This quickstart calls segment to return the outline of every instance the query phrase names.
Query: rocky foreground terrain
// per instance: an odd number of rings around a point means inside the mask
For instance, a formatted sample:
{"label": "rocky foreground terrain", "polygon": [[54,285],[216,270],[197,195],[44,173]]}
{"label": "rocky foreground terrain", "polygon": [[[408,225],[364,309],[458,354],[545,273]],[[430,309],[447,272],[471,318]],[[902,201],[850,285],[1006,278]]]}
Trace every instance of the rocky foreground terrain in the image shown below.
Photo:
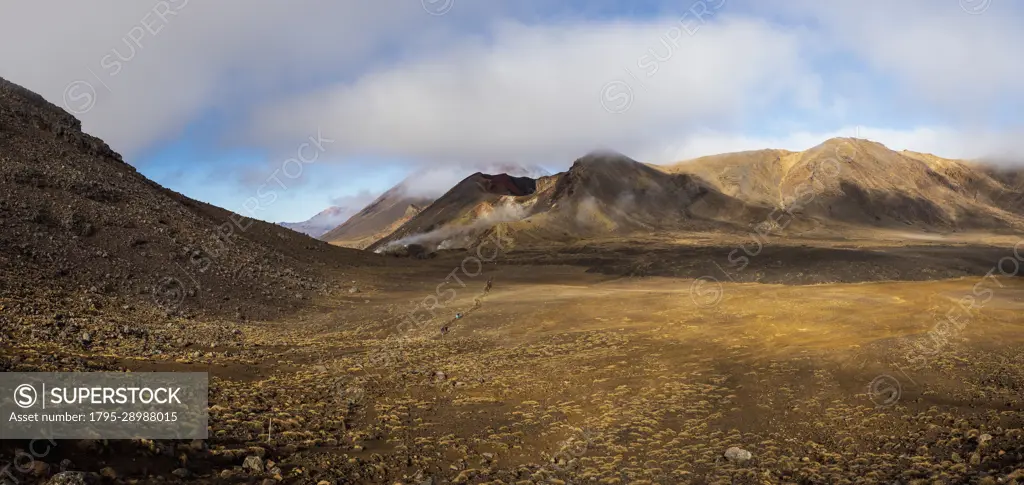
{"label": "rocky foreground terrain", "polygon": [[[436,287],[466,256],[454,254],[423,262],[414,269],[363,271],[358,285],[287,321],[201,322],[182,326],[214,338],[182,342],[152,356],[138,345],[146,337],[124,336],[87,347],[40,340],[18,342],[2,360],[4,370],[186,370],[211,372],[209,441],[62,441],[25,473],[15,473],[18,481],[64,483],[54,477],[61,469],[83,472],[82,479],[118,483],[747,483],[1011,483],[1024,477],[1024,366],[1019,316],[1024,286],[1003,277],[996,295],[947,346],[924,353],[912,343],[930,332],[938,314],[977,282],[969,278],[932,282],[891,282],[805,286],[722,283],[720,297],[709,300],[686,279],[603,277],[579,267],[511,264],[498,260],[473,277],[458,273],[466,287],[453,284],[454,296],[430,317],[408,300],[434,296]],[[7,442],[4,455],[12,457],[29,444]]]}

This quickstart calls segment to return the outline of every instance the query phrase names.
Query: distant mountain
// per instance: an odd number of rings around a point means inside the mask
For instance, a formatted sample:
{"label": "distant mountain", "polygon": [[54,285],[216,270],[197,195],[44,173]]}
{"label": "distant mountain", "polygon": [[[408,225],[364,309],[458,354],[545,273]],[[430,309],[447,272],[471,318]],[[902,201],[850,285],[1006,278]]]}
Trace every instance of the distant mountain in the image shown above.
{"label": "distant mountain", "polygon": [[594,236],[673,228],[685,229],[722,216],[732,220],[752,220],[768,210],[752,207],[737,199],[725,195],[695,177],[666,173],[616,153],[594,153],[578,159],[567,172],[538,178],[476,173],[464,180],[392,234],[374,244],[370,249],[382,251],[415,243],[432,250],[469,246],[497,226],[536,240],[560,241]]}
{"label": "distant mountain", "polygon": [[408,179],[385,192],[367,206],[341,224],[320,235],[320,239],[335,245],[363,249],[403,224],[434,200],[430,197],[408,196],[407,184],[411,181]]}
{"label": "distant mountain", "polygon": [[1020,195],[1021,171],[907,151],[897,152],[869,139],[835,138],[802,152],[771,150],[727,154],[705,157],[664,167],[669,173],[687,173],[699,176],[723,192],[750,203],[779,207],[787,205],[804,190],[812,190],[814,194],[805,196],[796,213],[824,224],[900,228],[913,227],[934,230],[1003,229],[1021,226],[1024,209]]}
{"label": "distant mountain", "polygon": [[[363,249],[388,236],[429,206],[439,197],[475,170],[464,166],[447,166],[417,171],[387,191],[342,224],[321,235],[319,239],[341,246]],[[547,171],[540,167],[511,164],[491,164],[486,166],[488,170],[495,168],[514,175],[537,176],[548,175]]]}
{"label": "distant mountain", "polygon": [[[861,228],[942,231],[975,230],[1010,232],[1024,229],[1024,174],[1020,169],[997,167],[906,151],[897,152],[869,140],[837,138],[802,152],[771,149],[716,155],[664,166],[643,164],[616,153],[593,153],[576,160],[568,171],[547,177],[517,179],[504,174],[474,173],[369,249],[384,251],[414,243],[433,249],[471,246],[498,228],[519,240],[549,243],[625,234],[700,230],[748,232],[759,226],[763,231],[787,227],[789,231],[842,230]],[[513,187],[533,187],[524,192]]]}
{"label": "distant mountain", "polygon": [[331,206],[305,221],[292,223],[286,222],[282,222],[278,224],[289,229],[314,237],[319,237],[334,228],[343,223],[355,212],[345,207]]}
{"label": "distant mountain", "polygon": [[536,179],[525,177],[514,177],[506,174],[490,175],[477,172],[457,184],[449,191],[388,234],[367,248],[373,250],[397,241],[423,243],[429,245],[436,245],[446,239],[465,233],[467,227],[487,225],[508,220],[515,220],[525,216],[524,210],[516,204],[504,205],[500,203],[503,197],[528,197],[536,192],[537,184]]}

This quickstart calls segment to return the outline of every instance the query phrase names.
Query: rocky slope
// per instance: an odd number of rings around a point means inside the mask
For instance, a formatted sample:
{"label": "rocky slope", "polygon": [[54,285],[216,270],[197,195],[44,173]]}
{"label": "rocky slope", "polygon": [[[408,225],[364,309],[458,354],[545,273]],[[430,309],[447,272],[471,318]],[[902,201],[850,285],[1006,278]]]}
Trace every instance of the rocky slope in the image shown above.
{"label": "rocky slope", "polygon": [[96,318],[108,311],[156,310],[169,315],[218,315],[233,318],[263,318],[291,311],[315,293],[329,290],[332,284],[325,274],[331,268],[379,263],[372,255],[332,246],[273,224],[252,220],[165,189],[137,172],[103,141],[82,132],[79,120],[23,88],[0,78],[0,273],[0,306],[7,326],[12,325],[11,314],[53,319],[52,308],[60,308],[65,317],[77,307]]}

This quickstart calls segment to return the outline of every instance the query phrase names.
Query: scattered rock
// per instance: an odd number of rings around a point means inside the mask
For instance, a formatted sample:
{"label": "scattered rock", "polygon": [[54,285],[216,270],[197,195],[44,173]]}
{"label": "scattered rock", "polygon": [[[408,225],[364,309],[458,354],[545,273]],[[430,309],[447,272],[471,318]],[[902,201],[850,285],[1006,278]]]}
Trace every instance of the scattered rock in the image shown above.
{"label": "scattered rock", "polygon": [[80,440],[76,443],[76,447],[81,451],[85,453],[98,453],[102,450],[102,446],[99,440],[91,439],[84,439]]}
{"label": "scattered rock", "polygon": [[738,464],[746,462],[752,458],[752,453],[746,450],[736,447],[732,447],[727,449],[724,455],[726,459],[733,463],[737,463]]}
{"label": "scattered rock", "polygon": [[48,464],[40,460],[33,460],[30,472],[32,476],[43,478],[49,476],[50,472],[50,468]]}
{"label": "scattered rock", "polygon": [[246,457],[243,463],[242,468],[253,473],[264,473],[264,465],[263,461],[259,456],[251,455]]}
{"label": "scattered rock", "polygon": [[82,472],[77,472],[65,471],[67,472],[62,472],[55,475],[47,482],[47,485],[85,485],[93,482],[87,480],[87,475]]}

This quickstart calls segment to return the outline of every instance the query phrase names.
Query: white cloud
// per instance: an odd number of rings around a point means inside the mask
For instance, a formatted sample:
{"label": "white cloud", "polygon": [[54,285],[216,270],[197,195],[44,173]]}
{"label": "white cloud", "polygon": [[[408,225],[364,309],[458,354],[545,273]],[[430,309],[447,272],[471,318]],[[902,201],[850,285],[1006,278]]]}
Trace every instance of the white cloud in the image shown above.
{"label": "white cloud", "polygon": [[[414,38],[423,39],[445,28],[446,24],[426,13],[419,2],[398,0],[360,1],[297,0],[286,2],[250,2],[242,0],[221,0],[210,2],[193,0],[139,1],[95,0],[87,2],[9,2],[0,7],[0,75],[37,92],[61,107],[67,86],[74,81],[86,81],[96,90],[95,105],[79,116],[86,131],[101,137],[130,158],[151,143],[173,139],[190,122],[208,110],[220,110],[233,101],[257,105],[266,95],[323,79],[346,75],[342,66],[358,68],[373,64],[382,49]],[[89,90],[81,84],[72,94],[71,109],[87,108]],[[481,10],[462,5],[461,12]]]}
{"label": "white cloud", "polygon": [[[260,113],[255,128],[258,139],[295,137],[315,124],[339,138],[338,145],[354,152],[439,161],[469,162],[482,159],[535,160],[569,160],[589,150],[605,146],[627,151],[695,126],[732,123],[750,111],[790,97],[813,104],[819,81],[801,62],[797,36],[756,20],[728,19],[704,25],[692,37],[683,35],[677,47],[662,42],[679,18],[642,23],[610,22],[530,26],[517,23],[501,23],[490,40],[468,39],[421,59],[368,73],[358,80],[276,105]],[[631,83],[634,101],[626,113],[607,113],[601,103],[602,86],[614,79]],[[641,58],[653,50],[665,59],[650,78]],[[640,79],[634,81],[627,69]]]}
{"label": "white cloud", "polygon": [[331,203],[335,206],[346,209],[350,215],[356,213],[375,199],[381,194],[367,190],[361,190],[354,194],[348,194],[331,199]]}
{"label": "white cloud", "polygon": [[[905,103],[916,102],[915,107],[951,115],[970,116],[978,123],[1005,102],[1024,103],[1024,58],[1020,54],[1024,41],[1024,11],[1017,3],[986,0],[967,0],[940,2],[929,0],[838,0],[826,2],[815,0],[770,0],[756,4],[762,13],[799,19],[815,28],[808,30],[807,41],[821,52],[841,52],[852,55],[847,59],[862,62],[896,85],[902,96],[895,99]],[[874,95],[878,96],[881,86],[875,86]]]}
{"label": "white cloud", "polygon": [[[316,121],[334,128],[349,149],[434,162],[498,157],[518,160],[555,159],[565,163],[593,148],[610,148],[648,158],[680,145],[679,139],[693,145],[677,153],[699,154],[771,147],[809,148],[832,136],[850,136],[850,128],[814,130],[820,120],[847,120],[887,118],[896,129],[869,129],[862,135],[888,144],[955,157],[973,157],[1022,152],[1014,135],[990,116],[1007,103],[1024,102],[1024,64],[1014,52],[1024,43],[1024,33],[1014,27],[1018,12],[969,15],[956,4],[941,6],[919,0],[896,4],[889,2],[808,2],[770,3],[759,12],[766,17],[801,18],[801,28],[789,29],[744,15],[758,11],[725,10],[691,37],[683,34],[678,48],[664,42],[679,16],[641,23],[621,21],[562,23],[554,25],[499,24],[492,38],[465,40],[431,56],[367,73],[355,81],[273,105],[256,117],[256,134],[271,138],[289,136]],[[804,120],[787,135],[776,139],[742,135],[707,135],[734,132],[742,124],[763,130],[776,124],[775,116]],[[599,96],[608,81],[622,81],[607,94],[632,100],[626,112],[612,115],[602,109]],[[651,58],[667,57],[648,78]],[[841,84],[824,86],[822,78],[841,75]],[[828,72],[843,58],[841,73]],[[875,73],[859,71],[860,63],[871,67]],[[921,118],[939,123],[921,124]]]}
{"label": "white cloud", "polygon": [[[129,2],[96,0],[89,2],[16,2],[0,7],[0,74],[62,105],[67,84],[80,78],[97,88],[97,105],[80,116],[87,131],[103,138],[131,160],[145,147],[181,136],[183,128],[207,111],[230,115],[218,129],[247,147],[289,150],[319,127],[338,142],[338,160],[365,155],[421,164],[475,163],[494,160],[564,164],[592,148],[611,148],[643,158],[687,142],[681,153],[814,144],[856,122],[896,127],[876,135],[950,157],[1020,152],[1018,140],[994,113],[1024,106],[1022,9],[1013,3],[963,0],[970,5],[991,3],[979,16],[965,13],[957,2],[854,0],[727,0],[705,25],[686,17],[686,5],[664,5],[669,15],[649,21],[572,14],[554,20],[542,14],[569,11],[540,0],[509,3],[460,1],[443,17],[430,16],[416,0],[255,2],[178,0]],[[625,113],[610,114],[601,105],[602,88],[611,81],[625,82],[632,91],[632,103]],[[748,130],[778,132],[776,118],[803,120],[778,140],[752,137]],[[129,54],[135,36],[134,55],[112,76],[111,53]],[[678,47],[667,41],[682,28],[699,28],[694,35],[679,34]],[[623,95],[621,83],[605,95]],[[232,126],[236,119],[253,122],[252,126]],[[669,59],[651,64],[655,56]]]}

